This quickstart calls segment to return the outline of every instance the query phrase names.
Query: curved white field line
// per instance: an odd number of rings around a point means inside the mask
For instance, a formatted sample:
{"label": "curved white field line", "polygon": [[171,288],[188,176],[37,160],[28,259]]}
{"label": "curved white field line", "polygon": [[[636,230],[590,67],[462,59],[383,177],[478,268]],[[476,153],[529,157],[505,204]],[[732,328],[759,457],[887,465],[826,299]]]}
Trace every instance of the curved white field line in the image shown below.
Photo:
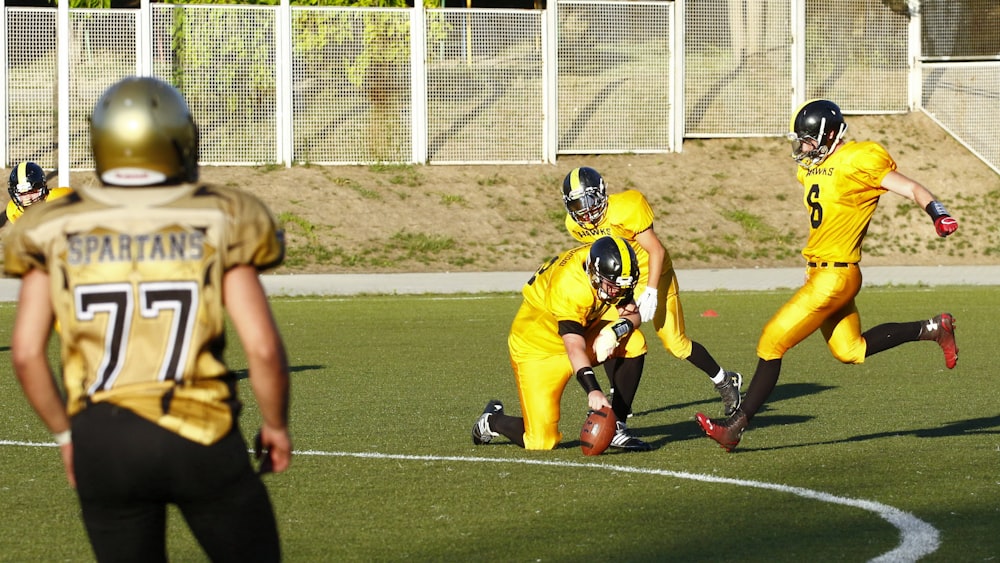
{"label": "curved white field line", "polygon": [[818,491],[778,484],[675,471],[640,468],[606,464],[540,460],[449,456],[431,456],[365,453],[301,451],[294,455],[369,458],[398,460],[503,463],[597,469],[620,472],[664,476],[706,482],[736,485],[793,494],[804,498],[863,509],[872,512],[898,529],[901,541],[895,549],[869,560],[874,563],[890,563],[913,562],[936,551],[940,547],[939,533],[937,529],[913,515],[893,507],[873,501],[841,497]]}
{"label": "curved white field line", "polygon": [[[309,450],[293,452],[297,456],[342,457],[419,461],[437,461],[487,463],[508,463],[530,465],[598,469],[619,472],[663,476],[704,482],[725,484],[771,490],[829,503],[843,505],[870,511],[897,528],[900,533],[900,543],[896,548],[871,560],[872,563],[888,563],[913,562],[936,551],[940,545],[939,533],[937,529],[912,514],[878,502],[837,496],[804,488],[764,482],[666,470],[641,468],[598,463],[588,463],[524,459],[391,454],[340,452],[331,452]],[[40,443],[0,440],[0,445],[39,447],[55,447],[54,443]]]}

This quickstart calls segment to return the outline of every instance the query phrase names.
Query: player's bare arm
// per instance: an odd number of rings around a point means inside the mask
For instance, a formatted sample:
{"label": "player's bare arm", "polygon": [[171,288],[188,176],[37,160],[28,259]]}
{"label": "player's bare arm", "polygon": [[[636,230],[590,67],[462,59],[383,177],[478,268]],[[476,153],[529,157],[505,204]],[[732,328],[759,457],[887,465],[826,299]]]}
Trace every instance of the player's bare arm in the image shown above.
{"label": "player's bare arm", "polygon": [[72,460],[72,446],[69,435],[70,423],[62,397],[58,389],[49,364],[46,351],[50,333],[53,325],[53,311],[49,289],[49,277],[46,272],[33,268],[23,276],[11,343],[11,356],[14,369],[29,403],[56,438],[70,485],[75,487]]}
{"label": "player's bare arm", "polygon": [[[584,374],[586,379],[591,380],[592,386],[597,386],[596,381],[587,348],[585,337],[581,334],[573,332],[563,334],[562,337],[572,368],[578,379]],[[590,387],[582,380],[581,383],[587,391],[588,406],[592,411],[611,406],[603,392],[599,387],[595,389]]]}
{"label": "player's bare arm", "polygon": [[228,270],[223,281],[223,296],[225,304],[238,304],[227,309],[247,357],[249,377],[262,417],[261,440],[262,447],[268,451],[275,472],[281,472],[289,467],[291,455],[291,445],[288,430],[289,392],[289,372],[286,353],[255,268],[248,265],[241,265]]}
{"label": "player's bare arm", "polygon": [[649,255],[649,261],[647,266],[648,272],[648,285],[656,289],[657,281],[661,277],[663,261],[666,255],[666,250],[656,234],[652,225],[648,229],[636,235],[636,241]]}
{"label": "player's bare arm", "polygon": [[920,208],[925,210],[931,218],[939,236],[944,237],[956,231],[958,227],[957,221],[925,186],[896,171],[890,171],[882,181],[882,186],[890,191],[915,202]]}

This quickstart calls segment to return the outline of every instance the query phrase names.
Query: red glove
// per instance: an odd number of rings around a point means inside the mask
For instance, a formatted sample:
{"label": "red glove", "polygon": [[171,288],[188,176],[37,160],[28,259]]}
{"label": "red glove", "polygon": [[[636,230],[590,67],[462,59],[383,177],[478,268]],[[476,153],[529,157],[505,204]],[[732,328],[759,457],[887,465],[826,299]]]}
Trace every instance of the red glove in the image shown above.
{"label": "red glove", "polygon": [[934,223],[937,234],[941,237],[945,237],[956,231],[958,227],[957,220],[949,215],[947,211],[942,204],[936,201],[931,201],[924,209],[930,216]]}
{"label": "red glove", "polygon": [[944,215],[937,218],[934,223],[937,234],[941,237],[946,237],[956,231],[958,227],[958,223],[956,219],[948,215]]}

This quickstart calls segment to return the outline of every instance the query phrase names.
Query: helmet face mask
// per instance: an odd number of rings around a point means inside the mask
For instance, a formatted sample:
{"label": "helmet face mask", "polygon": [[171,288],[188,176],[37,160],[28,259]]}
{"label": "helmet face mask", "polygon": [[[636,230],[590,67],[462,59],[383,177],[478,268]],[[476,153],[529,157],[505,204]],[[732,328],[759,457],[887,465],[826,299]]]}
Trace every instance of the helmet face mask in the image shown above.
{"label": "helmet face mask", "polygon": [[35,163],[26,161],[16,165],[10,174],[8,192],[11,199],[17,207],[23,210],[33,204],[46,199],[49,193],[44,171]]}
{"label": "helmet face mask", "polygon": [[803,168],[810,169],[821,164],[833,151],[841,140],[847,128],[840,108],[829,100],[813,100],[800,107],[793,117],[787,138],[792,144],[792,158]]}
{"label": "helmet face mask", "polygon": [[153,77],[128,77],[109,87],[97,102],[90,119],[91,146],[98,176],[104,184],[119,186],[139,186],[166,185],[198,181],[198,148],[199,134],[185,99],[177,90],[167,83]]}
{"label": "helmet face mask", "polygon": [[586,265],[592,286],[597,292],[599,299],[608,303],[617,304],[630,298],[639,278],[638,262],[634,251],[627,241],[618,237],[602,237],[592,244]]}
{"label": "helmet face mask", "polygon": [[600,174],[594,169],[587,167],[581,167],[573,170],[565,178],[563,184],[563,197],[566,210],[576,223],[582,227],[592,229],[603,219],[607,209],[608,202],[606,185]]}

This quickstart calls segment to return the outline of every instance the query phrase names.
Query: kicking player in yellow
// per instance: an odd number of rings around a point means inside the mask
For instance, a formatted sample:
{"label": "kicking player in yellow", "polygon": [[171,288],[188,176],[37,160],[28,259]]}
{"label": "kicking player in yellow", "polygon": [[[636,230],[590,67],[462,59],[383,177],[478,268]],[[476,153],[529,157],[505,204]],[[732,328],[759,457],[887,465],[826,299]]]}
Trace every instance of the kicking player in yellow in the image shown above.
{"label": "kicking player in yellow", "polygon": [[8,191],[11,199],[6,206],[6,212],[0,218],[0,226],[18,219],[28,207],[39,202],[53,200],[63,197],[72,193],[72,189],[64,187],[49,189],[44,172],[40,166],[32,162],[24,161],[15,166],[10,173]]}
{"label": "kicking player in yellow", "polygon": [[[485,444],[501,434],[529,451],[554,449],[563,438],[559,428],[561,397],[573,373],[587,394],[588,408],[594,411],[610,405],[620,419],[626,417],[633,397],[615,398],[616,407],[610,404],[597,382],[593,366],[607,361],[615,378],[637,382],[641,376],[646,350],[645,340],[640,332],[633,330],[642,322],[631,295],[640,275],[635,252],[625,240],[615,237],[602,237],[593,243],[569,250],[542,265],[522,288],[523,300],[509,333],[508,346],[523,417],[505,415],[501,401],[490,401],[472,429],[473,444]],[[644,441],[641,446],[618,443],[617,447],[629,450],[651,450]]]}
{"label": "kicking player in yellow", "polygon": [[806,282],[764,327],[757,346],[758,364],[741,407],[723,422],[716,422],[698,412],[695,418],[706,433],[728,451],[737,447],[743,432],[776,385],[785,353],[818,329],[822,334],[833,356],[843,363],[860,364],[869,356],[907,342],[922,340],[935,340],[943,350],[946,368],[956,366],[958,351],[955,339],[955,319],[947,312],[927,320],[881,324],[862,333],[855,297],[861,288],[862,278],[859,266],[862,243],[880,196],[889,191],[913,201],[929,214],[939,236],[946,237],[957,230],[958,223],[927,188],[895,170],[896,164],[884,147],[875,142],[843,141],[847,127],[839,106],[827,100],[813,100],[805,104],[794,114],[788,136],[793,146],[793,158],[801,165],[796,177],[804,186],[804,203],[810,218],[809,238],[802,253],[806,261]]}
{"label": "kicking player in yellow", "polygon": [[[711,379],[722,398],[725,414],[730,415],[740,404],[741,373],[724,370],[703,345],[687,337],[676,274],[669,254],[654,231],[652,209],[643,194],[634,190],[608,195],[605,181],[595,168],[581,167],[573,170],[565,177],[563,184],[563,198],[567,213],[565,224],[570,234],[580,242],[591,242],[599,237],[609,235],[621,237],[632,243],[639,261],[641,274],[636,293],[636,301],[642,322],[651,322],[665,349],[677,358],[686,360],[704,372]],[[611,381],[616,396],[622,390],[630,397],[635,395],[636,389],[621,389],[619,382]],[[625,431],[623,418],[619,416],[620,430]]]}

